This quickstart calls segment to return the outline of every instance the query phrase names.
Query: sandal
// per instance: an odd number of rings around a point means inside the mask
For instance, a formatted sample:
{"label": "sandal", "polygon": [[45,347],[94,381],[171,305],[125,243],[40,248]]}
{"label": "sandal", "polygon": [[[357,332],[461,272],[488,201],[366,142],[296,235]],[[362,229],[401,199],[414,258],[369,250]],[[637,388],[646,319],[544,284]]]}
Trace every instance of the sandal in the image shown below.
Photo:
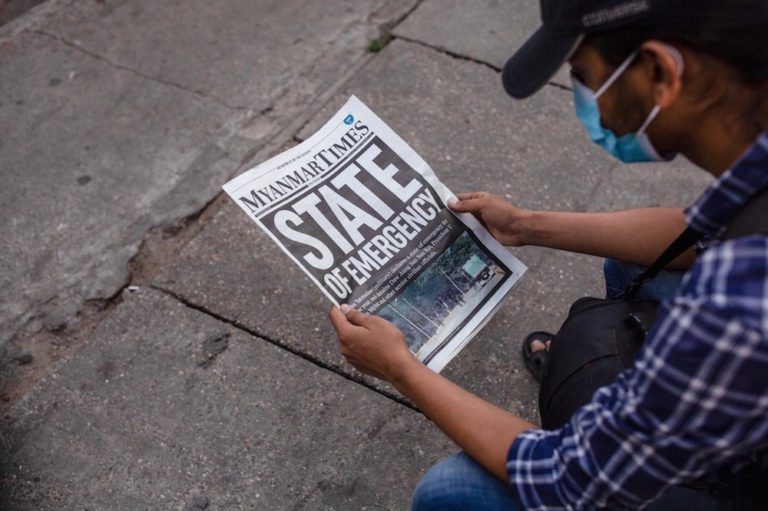
{"label": "sandal", "polygon": [[538,340],[544,344],[553,339],[554,335],[548,332],[540,331],[536,331],[527,335],[523,341],[522,346],[522,356],[527,368],[537,381],[541,382],[549,361],[549,349],[544,349],[534,352],[531,351],[530,345],[534,340]]}

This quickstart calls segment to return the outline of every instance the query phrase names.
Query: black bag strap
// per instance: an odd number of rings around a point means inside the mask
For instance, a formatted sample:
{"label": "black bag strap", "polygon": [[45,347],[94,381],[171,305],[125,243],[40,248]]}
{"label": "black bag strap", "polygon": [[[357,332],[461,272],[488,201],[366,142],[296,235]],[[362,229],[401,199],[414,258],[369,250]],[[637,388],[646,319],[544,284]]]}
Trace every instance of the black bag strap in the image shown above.
{"label": "black bag strap", "polygon": [[[750,200],[737,214],[720,239],[724,240],[733,239],[751,234],[764,233],[768,234],[768,221],[766,220],[768,211],[768,186]],[[625,299],[633,299],[645,283],[656,277],[658,273],[672,261],[681,255],[698,241],[703,235],[688,226],[683,232],[661,255],[654,263],[636,277],[632,281],[618,298]]]}
{"label": "black bag strap", "polygon": [[623,299],[633,299],[645,283],[656,277],[658,273],[672,261],[681,255],[698,241],[703,235],[688,226],[672,243],[651,266],[635,277],[622,294],[617,297]]}

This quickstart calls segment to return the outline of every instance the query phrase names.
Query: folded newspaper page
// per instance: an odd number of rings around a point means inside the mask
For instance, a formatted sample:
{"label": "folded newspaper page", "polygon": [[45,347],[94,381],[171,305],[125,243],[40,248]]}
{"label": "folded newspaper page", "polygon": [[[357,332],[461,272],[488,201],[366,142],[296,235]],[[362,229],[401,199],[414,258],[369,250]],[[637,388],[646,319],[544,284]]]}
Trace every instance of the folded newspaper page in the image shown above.
{"label": "folded newspaper page", "polygon": [[388,319],[402,330],[413,353],[437,373],[472,339],[518,282],[526,267],[497,242],[471,214],[453,214],[445,205],[454,195],[439,181],[427,163],[354,95],[332,119],[309,139],[233,179],[223,189],[315,283],[336,306],[345,303],[358,310]]}

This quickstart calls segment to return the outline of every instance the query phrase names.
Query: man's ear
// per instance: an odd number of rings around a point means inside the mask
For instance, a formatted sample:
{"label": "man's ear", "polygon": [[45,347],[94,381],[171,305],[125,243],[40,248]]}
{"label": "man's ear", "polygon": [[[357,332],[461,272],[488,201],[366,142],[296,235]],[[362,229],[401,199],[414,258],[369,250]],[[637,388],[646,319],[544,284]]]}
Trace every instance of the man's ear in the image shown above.
{"label": "man's ear", "polygon": [[682,85],[682,80],[684,69],[684,61],[680,51],[666,43],[654,40],[648,40],[641,45],[640,51],[649,62],[652,67],[653,79],[653,90],[655,103],[663,109],[667,108],[678,98]]}

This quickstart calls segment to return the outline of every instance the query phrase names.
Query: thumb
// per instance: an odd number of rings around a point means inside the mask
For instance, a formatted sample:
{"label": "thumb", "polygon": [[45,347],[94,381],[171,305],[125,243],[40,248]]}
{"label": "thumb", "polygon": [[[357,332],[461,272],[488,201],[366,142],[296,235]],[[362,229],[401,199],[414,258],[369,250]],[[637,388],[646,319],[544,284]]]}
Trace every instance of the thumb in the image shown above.
{"label": "thumb", "polygon": [[346,327],[349,323],[344,313],[340,309],[335,306],[332,306],[329,315],[331,322],[335,329],[339,332]]}
{"label": "thumb", "polygon": [[466,202],[454,199],[449,199],[446,203],[449,209],[453,211],[460,212],[464,212],[466,207]]}
{"label": "thumb", "polygon": [[341,304],[340,309],[344,314],[349,322],[357,326],[365,326],[370,322],[371,316],[370,316],[355,309],[346,304]]}
{"label": "thumb", "polygon": [[377,323],[384,320],[380,317],[362,312],[353,308],[346,304],[342,304],[340,308],[351,324],[368,329],[374,328]]}

